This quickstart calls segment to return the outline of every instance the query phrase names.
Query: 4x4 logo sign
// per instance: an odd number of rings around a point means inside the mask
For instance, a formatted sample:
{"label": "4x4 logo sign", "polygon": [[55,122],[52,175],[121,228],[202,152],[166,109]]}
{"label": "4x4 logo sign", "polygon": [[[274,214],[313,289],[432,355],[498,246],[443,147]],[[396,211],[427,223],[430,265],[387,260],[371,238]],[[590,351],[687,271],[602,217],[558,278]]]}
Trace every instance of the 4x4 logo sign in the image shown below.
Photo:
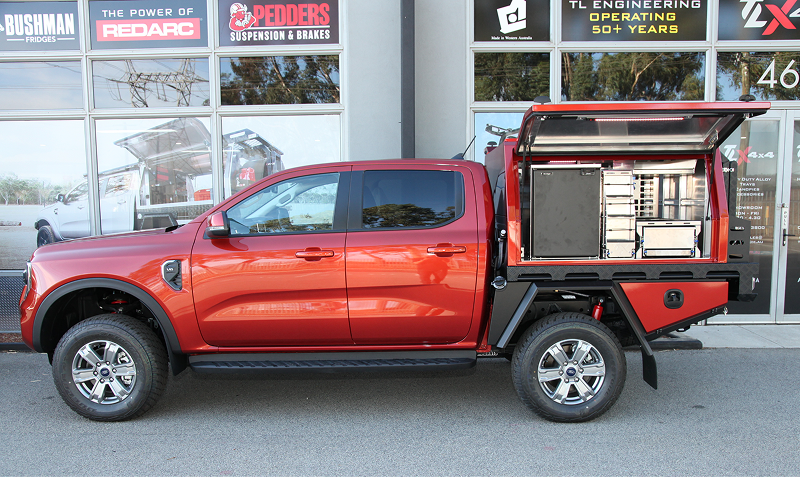
{"label": "4x4 logo sign", "polygon": [[773,17],[767,26],[767,20],[759,20],[763,10],[761,4],[765,0],[740,0],[744,5],[742,9],[742,18],[747,20],[743,28],[761,28],[766,25],[765,29],[762,33],[763,37],[773,34],[780,26],[790,30],[797,29],[790,19],[800,17],[800,8],[796,9],[790,13],[797,0],[786,0],[783,6],[779,7],[774,4],[763,4]]}

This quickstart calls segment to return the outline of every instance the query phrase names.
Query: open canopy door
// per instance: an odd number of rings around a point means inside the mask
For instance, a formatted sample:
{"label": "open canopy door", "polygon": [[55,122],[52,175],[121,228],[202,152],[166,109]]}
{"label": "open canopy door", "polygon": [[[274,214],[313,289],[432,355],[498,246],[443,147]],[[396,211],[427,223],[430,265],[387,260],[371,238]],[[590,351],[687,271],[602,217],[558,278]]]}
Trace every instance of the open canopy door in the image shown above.
{"label": "open canopy door", "polygon": [[700,152],[708,153],[726,138],[747,118],[763,114],[770,108],[769,103],[672,103],[668,104],[638,103],[553,104],[535,105],[525,114],[516,152],[521,156],[592,154],[626,154],[659,153],[674,154]]}

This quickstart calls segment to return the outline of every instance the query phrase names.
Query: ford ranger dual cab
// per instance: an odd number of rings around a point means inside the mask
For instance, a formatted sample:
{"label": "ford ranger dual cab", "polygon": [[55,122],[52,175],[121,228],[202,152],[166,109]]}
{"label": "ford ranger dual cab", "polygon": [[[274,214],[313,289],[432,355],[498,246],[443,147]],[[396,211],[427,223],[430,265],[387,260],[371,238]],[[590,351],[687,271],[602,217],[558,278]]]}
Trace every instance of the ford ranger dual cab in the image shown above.
{"label": "ford ranger dual cab", "polygon": [[265,178],[182,226],[60,242],[37,249],[28,264],[20,304],[23,339],[31,348],[50,356],[55,385],[65,402],[80,415],[104,422],[137,417],[153,406],[165,387],[167,371],[215,372],[382,369],[387,370],[469,368],[485,355],[509,358],[513,383],[524,404],[545,419],[566,422],[586,421],[601,415],[617,401],[627,376],[623,346],[636,345],[642,350],[644,379],[655,388],[658,380],[650,340],[723,312],[729,300],[752,300],[757,264],[749,262],[749,222],[729,215],[737,206],[717,147],[744,119],[766,112],[769,103],[537,104],[527,112],[518,133],[486,148],[485,165],[463,160],[392,160],[333,163],[286,170]]}

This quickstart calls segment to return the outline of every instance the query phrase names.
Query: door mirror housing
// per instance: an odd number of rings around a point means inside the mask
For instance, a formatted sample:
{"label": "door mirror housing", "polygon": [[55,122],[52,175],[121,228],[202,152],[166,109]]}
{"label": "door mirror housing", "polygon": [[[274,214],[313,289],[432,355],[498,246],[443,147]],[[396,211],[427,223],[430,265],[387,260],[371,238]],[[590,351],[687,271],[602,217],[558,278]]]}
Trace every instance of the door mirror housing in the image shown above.
{"label": "door mirror housing", "polygon": [[207,226],[205,230],[206,236],[213,239],[216,238],[225,238],[230,236],[230,227],[228,218],[225,211],[221,211],[210,215],[207,219]]}
{"label": "door mirror housing", "polygon": [[61,202],[63,203],[65,199],[65,195],[61,193],[59,193],[56,197],[56,202]]}

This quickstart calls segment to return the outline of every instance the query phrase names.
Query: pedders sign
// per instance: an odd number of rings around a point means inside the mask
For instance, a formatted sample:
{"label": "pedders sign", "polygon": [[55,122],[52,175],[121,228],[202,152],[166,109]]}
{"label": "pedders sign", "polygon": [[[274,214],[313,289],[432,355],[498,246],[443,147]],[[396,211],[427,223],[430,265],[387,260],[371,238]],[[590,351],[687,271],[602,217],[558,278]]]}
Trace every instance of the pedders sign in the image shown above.
{"label": "pedders sign", "polygon": [[149,0],[124,2],[112,1],[90,1],[90,15],[92,31],[92,49],[129,48],[176,47],[208,46],[205,2],[193,0],[169,1],[156,1]]}
{"label": "pedders sign", "polygon": [[338,0],[319,0],[315,2],[300,3],[295,0],[279,0],[268,4],[224,1],[219,2],[219,28],[220,46],[302,44],[335,44],[339,43],[338,12]]}

